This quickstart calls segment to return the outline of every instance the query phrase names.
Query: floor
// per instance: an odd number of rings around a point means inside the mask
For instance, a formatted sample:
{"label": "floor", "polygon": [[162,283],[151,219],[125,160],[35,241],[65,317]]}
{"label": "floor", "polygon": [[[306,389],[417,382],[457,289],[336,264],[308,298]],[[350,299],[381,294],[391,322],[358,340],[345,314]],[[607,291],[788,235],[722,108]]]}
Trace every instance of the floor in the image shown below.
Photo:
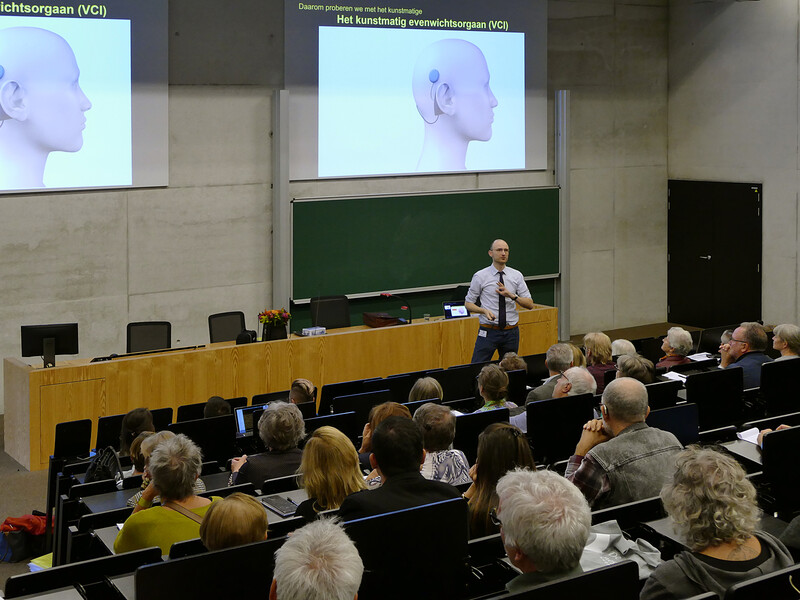
{"label": "floor", "polygon": [[[47,471],[29,472],[4,452],[4,440],[3,415],[0,415],[0,521],[10,516],[19,516],[30,513],[35,509],[45,512],[46,507]],[[663,336],[671,325],[667,323],[659,323],[644,326],[605,331],[613,339],[621,338],[632,339],[655,336]],[[4,587],[5,580],[12,575],[28,572],[27,562],[15,563],[0,562],[0,586]],[[581,346],[583,335],[576,335],[571,338],[572,342]]]}

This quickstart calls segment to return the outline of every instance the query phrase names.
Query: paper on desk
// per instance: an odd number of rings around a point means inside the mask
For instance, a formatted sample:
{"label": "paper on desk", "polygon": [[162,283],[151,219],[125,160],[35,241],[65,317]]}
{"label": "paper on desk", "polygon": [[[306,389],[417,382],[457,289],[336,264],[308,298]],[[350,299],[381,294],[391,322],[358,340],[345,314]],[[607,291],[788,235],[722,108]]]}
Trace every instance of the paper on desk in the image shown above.
{"label": "paper on desk", "polygon": [[758,444],[758,438],[759,430],[756,426],[747,430],[741,432],[737,432],[737,438],[754,444]]}
{"label": "paper on desk", "polygon": [[693,354],[686,357],[693,361],[698,361],[707,360],[713,357],[712,353],[704,352]]}
{"label": "paper on desk", "polygon": [[669,371],[660,376],[670,380],[674,380],[683,382],[686,380],[686,376],[682,374],[671,371]]}

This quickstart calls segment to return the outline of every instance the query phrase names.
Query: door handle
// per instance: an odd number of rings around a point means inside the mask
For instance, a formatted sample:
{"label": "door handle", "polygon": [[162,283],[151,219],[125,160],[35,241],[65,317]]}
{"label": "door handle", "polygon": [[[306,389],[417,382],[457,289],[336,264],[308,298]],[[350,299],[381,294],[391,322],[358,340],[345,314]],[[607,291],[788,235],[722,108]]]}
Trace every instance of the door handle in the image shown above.
{"label": "door handle", "polygon": [[700,259],[706,260],[710,260],[712,259],[712,255],[708,254],[710,255],[703,256],[699,256]]}

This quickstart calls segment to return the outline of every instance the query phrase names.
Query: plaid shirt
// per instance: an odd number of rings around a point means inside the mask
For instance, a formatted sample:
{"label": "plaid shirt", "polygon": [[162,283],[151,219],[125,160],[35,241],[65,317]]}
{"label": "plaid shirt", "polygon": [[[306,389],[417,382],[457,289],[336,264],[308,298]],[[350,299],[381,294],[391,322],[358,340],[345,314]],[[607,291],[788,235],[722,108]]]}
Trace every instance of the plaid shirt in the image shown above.
{"label": "plaid shirt", "polygon": [[590,506],[602,495],[608,493],[611,489],[607,473],[591,456],[572,455],[569,460],[565,473],[565,477],[579,488],[588,502]]}

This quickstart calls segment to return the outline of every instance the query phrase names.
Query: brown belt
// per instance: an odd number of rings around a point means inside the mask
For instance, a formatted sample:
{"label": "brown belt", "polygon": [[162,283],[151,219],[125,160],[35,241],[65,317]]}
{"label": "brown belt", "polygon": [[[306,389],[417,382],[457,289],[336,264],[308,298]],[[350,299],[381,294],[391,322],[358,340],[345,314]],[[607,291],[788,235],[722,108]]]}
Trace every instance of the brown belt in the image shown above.
{"label": "brown belt", "polygon": [[508,330],[513,329],[518,327],[518,325],[517,324],[511,325],[506,325],[505,327],[501,327],[497,325],[483,324],[480,325],[481,329],[482,328],[494,330]]}

